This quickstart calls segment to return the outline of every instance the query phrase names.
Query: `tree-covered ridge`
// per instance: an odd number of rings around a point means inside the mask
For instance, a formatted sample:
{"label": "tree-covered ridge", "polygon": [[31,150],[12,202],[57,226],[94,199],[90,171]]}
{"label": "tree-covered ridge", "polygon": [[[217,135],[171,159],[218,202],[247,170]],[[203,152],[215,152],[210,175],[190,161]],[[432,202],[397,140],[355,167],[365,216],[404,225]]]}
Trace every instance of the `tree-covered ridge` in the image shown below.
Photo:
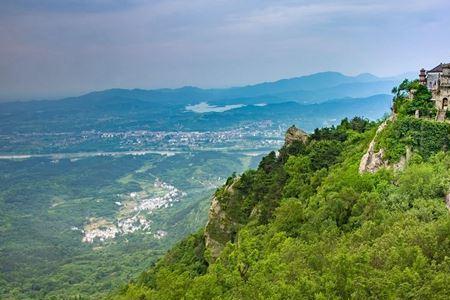
{"label": "tree-covered ridge", "polygon": [[[225,186],[216,192],[216,198],[227,217],[235,225],[235,236],[224,238],[225,245],[217,260],[211,262],[204,244],[204,232],[191,236],[174,248],[155,266],[110,298],[115,299],[447,299],[450,292],[450,218],[444,200],[450,189],[450,156],[446,151],[448,144],[448,130],[446,124],[410,117],[414,100],[397,106],[398,119],[387,125],[378,141],[393,160],[402,155],[406,146],[412,146],[413,155],[403,173],[382,167],[377,173],[358,174],[358,166],[362,156],[375,134],[378,124],[360,119],[345,120],[337,127],[318,129],[304,142],[295,142],[282,148],[278,154],[272,152],[262,160],[257,170],[247,171],[239,177],[231,177]],[[401,91],[396,97],[396,105],[402,95]],[[406,113],[398,113],[405,108]]]}

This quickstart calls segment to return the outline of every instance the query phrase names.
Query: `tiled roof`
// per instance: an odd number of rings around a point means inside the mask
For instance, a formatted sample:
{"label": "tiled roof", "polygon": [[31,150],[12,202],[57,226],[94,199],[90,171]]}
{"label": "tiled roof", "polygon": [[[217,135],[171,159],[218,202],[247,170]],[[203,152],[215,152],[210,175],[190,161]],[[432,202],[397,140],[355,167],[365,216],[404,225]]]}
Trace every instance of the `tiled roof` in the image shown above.
{"label": "tiled roof", "polygon": [[443,65],[442,63],[440,64],[434,68],[428,71],[427,73],[431,73],[442,72],[443,70]]}

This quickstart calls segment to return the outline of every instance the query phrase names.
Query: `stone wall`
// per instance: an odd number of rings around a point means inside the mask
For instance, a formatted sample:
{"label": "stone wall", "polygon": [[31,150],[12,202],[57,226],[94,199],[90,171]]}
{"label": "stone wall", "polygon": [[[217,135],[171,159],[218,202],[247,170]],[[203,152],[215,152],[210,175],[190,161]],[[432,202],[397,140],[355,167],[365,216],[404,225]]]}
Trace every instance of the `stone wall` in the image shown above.
{"label": "stone wall", "polygon": [[433,72],[427,74],[427,85],[428,89],[432,92],[432,100],[435,104],[435,106],[438,111],[436,118],[438,121],[442,121],[445,119],[446,113],[448,109],[450,97],[450,64],[444,64],[442,67],[442,73]]}

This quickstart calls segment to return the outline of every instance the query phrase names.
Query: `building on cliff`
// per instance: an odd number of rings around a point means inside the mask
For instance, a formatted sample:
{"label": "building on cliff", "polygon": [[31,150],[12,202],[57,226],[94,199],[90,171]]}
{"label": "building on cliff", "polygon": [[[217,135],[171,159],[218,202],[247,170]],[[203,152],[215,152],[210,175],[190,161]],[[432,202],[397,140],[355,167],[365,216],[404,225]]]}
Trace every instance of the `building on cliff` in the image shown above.
{"label": "building on cliff", "polygon": [[445,120],[446,115],[448,108],[450,96],[450,63],[444,64],[442,63],[437,66],[429,71],[425,71],[425,69],[420,70],[419,79],[420,83],[424,85],[431,91],[432,95],[432,100],[435,104],[437,111],[436,120],[441,121]]}

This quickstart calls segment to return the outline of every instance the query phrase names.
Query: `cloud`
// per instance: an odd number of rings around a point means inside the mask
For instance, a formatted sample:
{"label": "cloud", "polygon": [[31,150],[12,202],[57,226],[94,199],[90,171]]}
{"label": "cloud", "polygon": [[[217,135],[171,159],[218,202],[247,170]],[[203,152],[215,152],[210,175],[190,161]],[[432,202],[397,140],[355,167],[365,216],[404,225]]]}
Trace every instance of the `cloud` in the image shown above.
{"label": "cloud", "polygon": [[433,65],[449,56],[450,41],[441,38],[448,33],[450,21],[445,15],[450,6],[447,0],[418,1],[356,0],[333,1],[329,0],[310,1],[228,0],[155,0],[151,1],[137,0],[40,0],[2,0],[0,4],[0,98],[35,97],[57,96],[113,87],[171,87],[183,85],[228,86],[292,76],[324,70],[336,70],[349,73],[374,72],[383,75],[412,70],[419,66]]}
{"label": "cloud", "polygon": [[[400,18],[417,14],[423,15],[430,11],[442,11],[449,7],[448,2],[441,0],[422,1],[418,0],[408,1],[403,0],[395,1],[383,1],[363,0],[361,1],[280,1],[256,9],[247,13],[239,13],[235,15],[230,15],[227,24],[231,29],[254,30],[265,30],[265,28],[279,27],[283,28],[291,26],[301,25],[307,27],[313,27],[319,24],[326,24],[335,23],[334,20],[340,20],[344,26],[358,21],[363,24],[369,18],[381,19],[395,17]],[[376,23],[371,25],[376,28]]]}
{"label": "cloud", "polygon": [[2,8],[2,14],[8,14],[13,13],[17,14],[46,12],[65,13],[85,13],[89,12],[94,13],[109,11],[115,11],[129,9],[145,2],[141,0],[37,0],[2,0],[1,6]]}

